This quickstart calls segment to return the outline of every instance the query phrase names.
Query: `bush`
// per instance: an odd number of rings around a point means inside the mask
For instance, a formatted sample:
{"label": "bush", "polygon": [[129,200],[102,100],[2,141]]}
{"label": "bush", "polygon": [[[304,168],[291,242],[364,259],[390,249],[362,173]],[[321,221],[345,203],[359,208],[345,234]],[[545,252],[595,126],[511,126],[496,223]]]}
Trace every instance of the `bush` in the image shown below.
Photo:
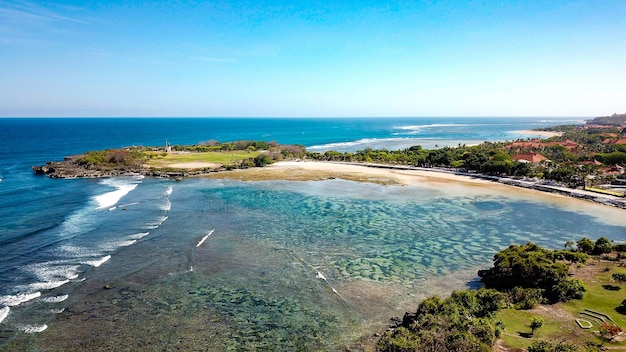
{"label": "bush", "polygon": [[254,165],[257,167],[262,167],[273,163],[273,161],[268,155],[264,154],[260,154],[253,159]]}
{"label": "bush", "polygon": [[613,249],[613,244],[608,239],[604,237],[600,237],[595,243],[593,251],[594,254],[603,254],[610,253]]}
{"label": "bush", "polygon": [[586,290],[586,289],[581,280],[577,279],[568,279],[563,280],[553,287],[551,291],[548,293],[549,299],[553,302],[564,302],[568,301],[572,299],[582,299]]}
{"label": "bush", "polygon": [[532,309],[542,302],[543,290],[530,288],[515,287],[507,292],[507,299],[508,303],[512,305],[516,309],[527,310]]}
{"label": "bush", "polygon": [[530,352],[576,352],[582,350],[578,346],[569,344],[562,342],[535,341],[528,347],[527,351]]}
{"label": "bush", "polygon": [[406,327],[400,327],[392,331],[385,332],[377,344],[377,351],[386,352],[411,352],[419,350],[420,346],[421,346],[419,337],[411,332]]}

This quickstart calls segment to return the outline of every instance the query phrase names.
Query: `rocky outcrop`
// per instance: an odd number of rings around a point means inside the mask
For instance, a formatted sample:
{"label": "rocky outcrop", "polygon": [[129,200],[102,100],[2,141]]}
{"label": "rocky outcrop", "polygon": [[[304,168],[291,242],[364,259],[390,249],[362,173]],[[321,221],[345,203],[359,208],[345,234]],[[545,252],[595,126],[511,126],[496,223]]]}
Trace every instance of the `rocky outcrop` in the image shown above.
{"label": "rocky outcrop", "polygon": [[65,162],[49,162],[42,166],[33,166],[32,169],[36,174],[47,175],[52,178],[75,178],[80,177],[89,178],[114,176],[131,175],[141,174],[141,170],[127,169],[91,169]]}
{"label": "rocky outcrop", "polygon": [[158,169],[140,166],[99,167],[81,164],[78,161],[79,157],[66,157],[64,161],[58,162],[48,162],[44,165],[40,166],[33,166],[32,169],[37,175],[46,175],[52,178],[92,178],[122,176],[128,176],[139,175],[157,177],[173,178],[178,179],[189,176],[201,175],[213,172],[220,171],[224,169],[212,169],[208,168],[202,169],[176,170]]}

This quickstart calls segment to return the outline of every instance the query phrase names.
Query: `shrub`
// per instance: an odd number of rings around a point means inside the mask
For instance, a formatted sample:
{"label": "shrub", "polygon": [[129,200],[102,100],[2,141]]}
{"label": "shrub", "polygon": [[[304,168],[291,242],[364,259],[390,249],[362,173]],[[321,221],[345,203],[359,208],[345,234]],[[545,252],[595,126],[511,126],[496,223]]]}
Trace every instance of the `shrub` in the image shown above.
{"label": "shrub", "polygon": [[512,305],[516,309],[528,310],[534,308],[541,303],[543,295],[543,290],[530,288],[515,287],[508,291],[506,296],[508,303]]}
{"label": "shrub", "polygon": [[561,281],[556,285],[552,289],[548,294],[548,298],[553,302],[563,302],[568,301],[572,299],[582,299],[586,290],[586,289],[581,280],[577,279],[572,279],[568,278]]}
{"label": "shrub", "polygon": [[610,253],[613,249],[613,244],[608,239],[604,237],[599,237],[595,243],[593,251],[594,254],[603,254]]}
{"label": "shrub", "polygon": [[404,327],[400,327],[392,331],[388,331],[383,334],[377,345],[377,351],[386,352],[410,352],[419,350],[421,345],[418,335],[414,334]]}

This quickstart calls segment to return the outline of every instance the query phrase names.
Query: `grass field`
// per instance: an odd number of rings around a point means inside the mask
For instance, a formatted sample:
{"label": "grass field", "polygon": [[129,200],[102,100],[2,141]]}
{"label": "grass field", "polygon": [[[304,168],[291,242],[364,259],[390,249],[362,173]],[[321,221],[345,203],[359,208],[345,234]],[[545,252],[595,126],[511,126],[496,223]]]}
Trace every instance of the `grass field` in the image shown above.
{"label": "grass field", "polygon": [[[612,280],[612,274],[618,272],[626,273],[626,267],[621,267],[615,262],[595,262],[588,265],[574,275],[582,279],[587,290],[582,300],[573,300],[565,303],[548,306],[541,306],[529,311],[506,309],[497,313],[496,320],[502,321],[505,326],[505,332],[501,337],[508,346],[518,348],[528,347],[536,339],[544,339],[581,344],[588,342],[602,343],[602,339],[593,332],[598,330],[601,322],[580,314],[584,309],[588,309],[609,315],[616,324],[626,331],[626,315],[619,313],[616,309],[626,297],[626,285],[622,286]],[[544,319],[543,326],[536,331],[533,337],[528,336],[531,331],[529,326],[533,316]],[[619,342],[605,342],[604,346],[616,350],[626,351],[626,341]],[[592,322],[594,327],[588,329],[583,329],[578,326],[575,320],[579,318]]]}
{"label": "grass field", "polygon": [[[504,323],[505,329],[501,337],[505,341],[508,346],[520,348],[525,348],[531,345],[534,339],[559,340],[563,327],[562,322],[555,320],[547,319],[543,316],[538,314],[533,311],[527,311],[511,309],[506,309],[498,312],[496,320],[500,320]],[[530,324],[533,317],[545,319],[543,325],[530,337],[531,331]]]}
{"label": "grass field", "polygon": [[253,158],[259,155],[261,152],[245,151],[231,151],[227,152],[210,152],[188,153],[170,153],[166,154],[162,153],[154,153],[150,159],[145,164],[150,167],[165,168],[173,164],[196,163],[209,163],[223,165],[232,165],[239,161],[249,158]]}

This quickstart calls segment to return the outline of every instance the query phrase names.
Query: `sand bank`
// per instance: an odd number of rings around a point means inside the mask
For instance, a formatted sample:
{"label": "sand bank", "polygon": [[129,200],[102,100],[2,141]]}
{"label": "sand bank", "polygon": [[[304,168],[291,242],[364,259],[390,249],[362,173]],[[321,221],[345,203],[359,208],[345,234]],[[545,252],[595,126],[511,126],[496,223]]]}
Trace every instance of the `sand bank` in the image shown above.
{"label": "sand bank", "polygon": [[[361,182],[369,182],[385,185],[413,186],[433,188],[441,192],[445,196],[476,195],[490,194],[549,203],[561,209],[584,213],[594,216],[601,212],[605,214],[609,221],[618,224],[623,224],[623,218],[624,210],[617,207],[607,207],[606,200],[621,202],[626,202],[618,198],[586,191],[548,186],[540,186],[546,189],[533,189],[536,183],[519,181],[528,185],[522,186],[514,186],[504,182],[519,182],[507,179],[487,179],[479,175],[458,174],[437,169],[393,168],[394,166],[339,163],[312,161],[283,161],[261,168],[254,168],[209,174],[204,177],[219,179],[235,179],[245,181],[281,180],[292,181],[311,181],[315,180],[342,179]],[[582,194],[587,199],[575,198],[577,194]],[[568,197],[565,192],[578,193]]]}

